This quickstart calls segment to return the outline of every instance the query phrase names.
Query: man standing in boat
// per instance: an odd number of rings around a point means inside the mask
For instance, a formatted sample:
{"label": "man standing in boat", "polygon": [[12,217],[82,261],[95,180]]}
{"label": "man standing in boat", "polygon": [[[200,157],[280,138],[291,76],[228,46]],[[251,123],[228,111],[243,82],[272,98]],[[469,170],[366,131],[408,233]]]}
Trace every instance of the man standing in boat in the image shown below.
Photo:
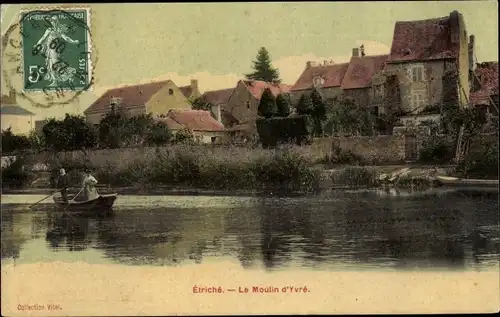
{"label": "man standing in boat", "polygon": [[88,201],[94,199],[98,197],[98,194],[95,186],[98,182],[95,177],[91,175],[91,173],[89,169],[85,169],[84,174],[83,187],[84,191],[84,195],[85,201]]}
{"label": "man standing in boat", "polygon": [[63,168],[62,167],[59,171],[60,173],[57,180],[57,188],[59,189],[62,198],[65,203],[68,203],[68,199],[67,188],[69,184],[68,177],[69,176],[65,173],[65,169]]}

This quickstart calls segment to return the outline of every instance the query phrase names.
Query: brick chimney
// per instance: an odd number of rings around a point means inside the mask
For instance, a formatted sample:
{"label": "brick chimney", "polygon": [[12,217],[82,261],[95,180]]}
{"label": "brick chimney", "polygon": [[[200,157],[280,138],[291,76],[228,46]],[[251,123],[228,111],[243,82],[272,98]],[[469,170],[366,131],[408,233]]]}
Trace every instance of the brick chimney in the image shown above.
{"label": "brick chimney", "polygon": [[359,48],[353,48],[352,51],[352,57],[359,57]]}
{"label": "brick chimney", "polygon": [[190,85],[193,90],[198,89],[198,80],[194,79],[191,79]]}

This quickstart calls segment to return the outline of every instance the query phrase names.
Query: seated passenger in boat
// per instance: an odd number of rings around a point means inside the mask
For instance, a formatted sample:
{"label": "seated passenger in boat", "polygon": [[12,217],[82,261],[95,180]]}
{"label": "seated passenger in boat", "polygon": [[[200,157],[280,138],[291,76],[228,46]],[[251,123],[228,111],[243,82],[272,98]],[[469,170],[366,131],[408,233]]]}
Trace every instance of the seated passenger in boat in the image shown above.
{"label": "seated passenger in boat", "polygon": [[98,194],[95,186],[98,182],[94,176],[92,176],[90,170],[86,169],[84,172],[83,188],[84,190],[84,200],[87,201],[95,199],[100,195]]}

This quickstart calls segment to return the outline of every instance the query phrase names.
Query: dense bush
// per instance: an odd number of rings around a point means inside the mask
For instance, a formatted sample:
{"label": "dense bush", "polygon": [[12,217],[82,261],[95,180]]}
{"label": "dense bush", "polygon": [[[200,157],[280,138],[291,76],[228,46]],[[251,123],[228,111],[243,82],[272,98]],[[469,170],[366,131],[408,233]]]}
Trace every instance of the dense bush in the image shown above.
{"label": "dense bush", "polygon": [[498,141],[486,142],[484,143],[480,141],[478,142],[483,144],[467,154],[464,158],[460,160],[455,170],[456,174],[462,177],[475,178],[498,179],[499,167],[498,169],[499,157]]}
{"label": "dense bush", "polygon": [[8,154],[12,153],[16,151],[23,151],[31,148],[31,143],[29,138],[23,135],[16,135],[12,132],[10,127],[7,129],[2,131],[1,134],[2,149],[2,153]]}
{"label": "dense bush", "polygon": [[374,187],[379,185],[378,172],[374,169],[369,167],[355,166],[349,166],[336,172],[332,173],[331,178],[334,185],[340,185],[356,187],[361,186]]}
{"label": "dense bush", "polygon": [[319,187],[320,172],[310,167],[310,161],[296,153],[289,151],[283,153],[279,153],[268,159],[262,159],[256,162],[254,173],[260,188],[271,190],[277,190],[287,192],[293,192],[305,189],[309,191],[316,191]]}
{"label": "dense bush", "polygon": [[32,164],[26,159],[22,157],[18,157],[17,159],[11,159],[5,166],[1,168],[2,187],[6,187],[19,188],[27,185],[31,183],[34,179],[34,174],[31,170],[30,167]]}
{"label": "dense bush", "polygon": [[277,116],[282,117],[287,117],[290,115],[291,111],[291,106],[289,101],[287,97],[284,96],[284,94],[279,94],[276,99],[277,111]]}
{"label": "dense bush", "polygon": [[88,148],[93,148],[97,143],[96,134],[93,128],[88,124],[83,116],[77,116],[66,114],[64,120],[51,119],[44,125],[42,130],[46,146],[50,149],[56,151],[70,151]]}
{"label": "dense bush", "polygon": [[268,118],[270,119],[261,118],[257,119],[256,124],[258,133],[263,146],[266,147],[272,147],[282,143],[291,143],[293,142],[300,145],[307,142],[313,128],[313,125],[310,117],[306,115],[300,115],[296,116],[292,116],[283,118],[282,117]]}
{"label": "dense bush", "polygon": [[445,139],[438,137],[431,137],[427,142],[425,142],[424,146],[420,151],[418,160],[423,163],[437,163],[441,164],[446,163],[450,163],[453,159],[455,155],[453,145]]}
{"label": "dense bush", "polygon": [[263,93],[260,99],[258,107],[258,115],[262,117],[269,118],[270,118],[276,115],[278,111],[275,97],[274,96],[269,88],[266,88]]}
{"label": "dense bush", "polygon": [[339,164],[358,165],[362,165],[367,164],[366,159],[359,155],[354,153],[349,150],[344,150],[337,146],[334,146],[330,154],[329,152],[325,158],[324,163],[334,165]]}
{"label": "dense bush", "polygon": [[316,190],[319,185],[320,173],[312,167],[311,158],[292,149],[278,150],[252,150],[236,148],[229,148],[216,154],[205,147],[182,144],[164,148],[157,148],[155,153],[129,160],[116,156],[108,156],[101,158],[105,161],[95,158],[86,161],[79,159],[48,162],[54,172],[63,165],[73,176],[71,180],[79,185],[80,180],[78,172],[85,166],[91,168],[99,182],[113,186],[155,186],[162,185],[167,186],[197,188],[239,190],[243,189],[287,192],[296,191],[305,191],[310,192]]}

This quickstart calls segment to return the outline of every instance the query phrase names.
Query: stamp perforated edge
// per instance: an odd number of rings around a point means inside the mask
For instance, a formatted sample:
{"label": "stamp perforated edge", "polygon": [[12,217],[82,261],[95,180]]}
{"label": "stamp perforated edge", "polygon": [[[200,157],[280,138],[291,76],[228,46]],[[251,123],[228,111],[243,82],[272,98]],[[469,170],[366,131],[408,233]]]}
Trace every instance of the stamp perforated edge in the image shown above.
{"label": "stamp perforated edge", "polygon": [[[17,22],[19,25],[19,34],[22,43],[22,26],[21,19],[24,14],[34,11],[48,11],[59,10],[63,11],[80,10],[85,10],[87,15],[87,19],[86,23],[89,30],[87,37],[87,51],[91,54],[87,54],[87,63],[88,67],[87,74],[89,81],[87,89],[75,91],[69,88],[60,89],[65,92],[78,92],[86,91],[93,92],[94,74],[94,64],[92,58],[95,58],[94,49],[91,36],[93,33],[91,19],[92,21],[91,6],[79,6],[75,5],[67,6],[64,5],[52,6],[43,5],[45,6],[32,6],[22,8],[18,14]],[[24,94],[33,93],[46,93],[46,91],[42,89],[25,90],[24,85],[25,78],[24,69],[24,51],[23,46],[20,47],[21,55],[21,68],[23,71],[22,78],[23,76],[23,84],[21,90]]]}

